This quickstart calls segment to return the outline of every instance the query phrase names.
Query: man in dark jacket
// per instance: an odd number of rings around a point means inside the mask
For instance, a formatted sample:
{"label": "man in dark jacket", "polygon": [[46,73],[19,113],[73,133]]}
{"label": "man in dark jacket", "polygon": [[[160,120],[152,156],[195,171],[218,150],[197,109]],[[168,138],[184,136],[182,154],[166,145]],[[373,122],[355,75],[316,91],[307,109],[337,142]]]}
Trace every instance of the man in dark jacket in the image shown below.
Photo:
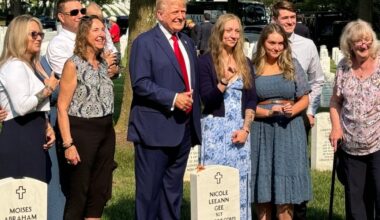
{"label": "man in dark jacket", "polygon": [[208,40],[211,34],[212,24],[210,21],[211,16],[210,15],[209,13],[205,13],[204,16],[204,20],[200,25],[199,32],[197,36],[197,47],[200,53],[201,54],[202,54],[207,50],[208,46]]}

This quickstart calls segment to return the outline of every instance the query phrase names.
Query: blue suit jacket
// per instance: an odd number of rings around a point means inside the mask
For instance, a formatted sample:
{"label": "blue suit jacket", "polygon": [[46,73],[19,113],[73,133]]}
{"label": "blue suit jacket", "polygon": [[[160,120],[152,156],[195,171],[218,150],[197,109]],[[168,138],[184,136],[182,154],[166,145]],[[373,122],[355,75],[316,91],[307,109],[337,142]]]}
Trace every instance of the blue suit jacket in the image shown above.
{"label": "blue suit jacket", "polygon": [[138,36],[133,42],[130,55],[129,67],[133,92],[133,97],[130,114],[127,139],[132,142],[144,144],[150,146],[165,147],[171,147],[178,146],[182,141],[184,134],[186,121],[191,119],[194,126],[195,134],[192,138],[193,144],[199,144],[201,139],[200,124],[200,101],[198,85],[198,67],[195,47],[190,38],[184,34],[178,33],[179,38],[186,49],[189,57],[191,69],[191,86],[193,90],[193,109],[191,115],[186,115],[184,112],[177,109],[171,110],[175,94],[186,91],[184,80],[177,60],[173,50],[161,29],[157,26],[152,29]]}

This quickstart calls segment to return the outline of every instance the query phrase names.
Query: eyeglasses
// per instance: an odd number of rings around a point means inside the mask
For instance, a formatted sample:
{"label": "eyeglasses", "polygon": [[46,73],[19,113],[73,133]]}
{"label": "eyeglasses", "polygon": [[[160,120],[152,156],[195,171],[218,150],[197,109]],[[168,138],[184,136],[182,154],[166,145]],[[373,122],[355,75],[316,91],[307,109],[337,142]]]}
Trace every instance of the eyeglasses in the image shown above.
{"label": "eyeglasses", "polygon": [[373,41],[372,40],[368,40],[362,39],[360,40],[354,41],[353,43],[355,47],[359,47],[364,46],[370,47],[371,46]]}
{"label": "eyeglasses", "polygon": [[36,40],[39,35],[41,38],[41,39],[45,39],[44,38],[45,33],[41,32],[32,31],[30,34],[33,40]]}
{"label": "eyeglasses", "polygon": [[82,8],[80,9],[74,9],[69,12],[62,12],[63,14],[72,16],[76,16],[80,13],[79,12],[83,15],[87,14],[86,13],[86,8]]}

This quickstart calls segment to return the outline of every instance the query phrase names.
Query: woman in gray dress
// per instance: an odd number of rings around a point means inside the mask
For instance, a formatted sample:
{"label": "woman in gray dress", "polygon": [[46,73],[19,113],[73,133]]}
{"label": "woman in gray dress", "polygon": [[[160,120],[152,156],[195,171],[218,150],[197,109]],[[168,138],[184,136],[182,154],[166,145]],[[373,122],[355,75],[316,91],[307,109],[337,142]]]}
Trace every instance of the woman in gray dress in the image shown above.
{"label": "woman in gray dress", "polygon": [[256,69],[256,77],[255,82],[258,100],[255,123],[252,124],[251,132],[252,178],[252,199],[255,205],[259,219],[271,219],[272,207],[277,209],[277,219],[292,219],[293,204],[298,204],[311,199],[311,185],[308,164],[306,133],[301,114],[308,106],[308,95],[310,88],[306,80],[306,76],[297,60],[292,58],[290,46],[285,32],[278,24],[269,24],[263,30],[257,45],[257,51],[253,56],[253,62]]}

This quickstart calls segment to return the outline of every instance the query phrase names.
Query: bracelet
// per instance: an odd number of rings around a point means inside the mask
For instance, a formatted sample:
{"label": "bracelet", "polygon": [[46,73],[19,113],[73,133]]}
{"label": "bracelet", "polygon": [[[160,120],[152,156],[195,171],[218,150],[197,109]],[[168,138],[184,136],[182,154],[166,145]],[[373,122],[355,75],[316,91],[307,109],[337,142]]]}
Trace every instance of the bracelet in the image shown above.
{"label": "bracelet", "polygon": [[64,149],[65,147],[66,149],[71,147],[75,144],[74,143],[72,139],[69,143],[65,143],[63,142],[62,144]]}
{"label": "bracelet", "polygon": [[241,128],[241,130],[245,131],[248,135],[250,132],[249,130],[245,128]]}
{"label": "bracelet", "polygon": [[223,86],[227,86],[228,84],[228,82],[226,83],[222,81],[224,80],[220,80],[220,82]]}
{"label": "bracelet", "polygon": [[64,145],[64,150],[66,150],[75,145],[74,144],[72,141],[71,143],[66,145],[64,143],[63,147]]}

